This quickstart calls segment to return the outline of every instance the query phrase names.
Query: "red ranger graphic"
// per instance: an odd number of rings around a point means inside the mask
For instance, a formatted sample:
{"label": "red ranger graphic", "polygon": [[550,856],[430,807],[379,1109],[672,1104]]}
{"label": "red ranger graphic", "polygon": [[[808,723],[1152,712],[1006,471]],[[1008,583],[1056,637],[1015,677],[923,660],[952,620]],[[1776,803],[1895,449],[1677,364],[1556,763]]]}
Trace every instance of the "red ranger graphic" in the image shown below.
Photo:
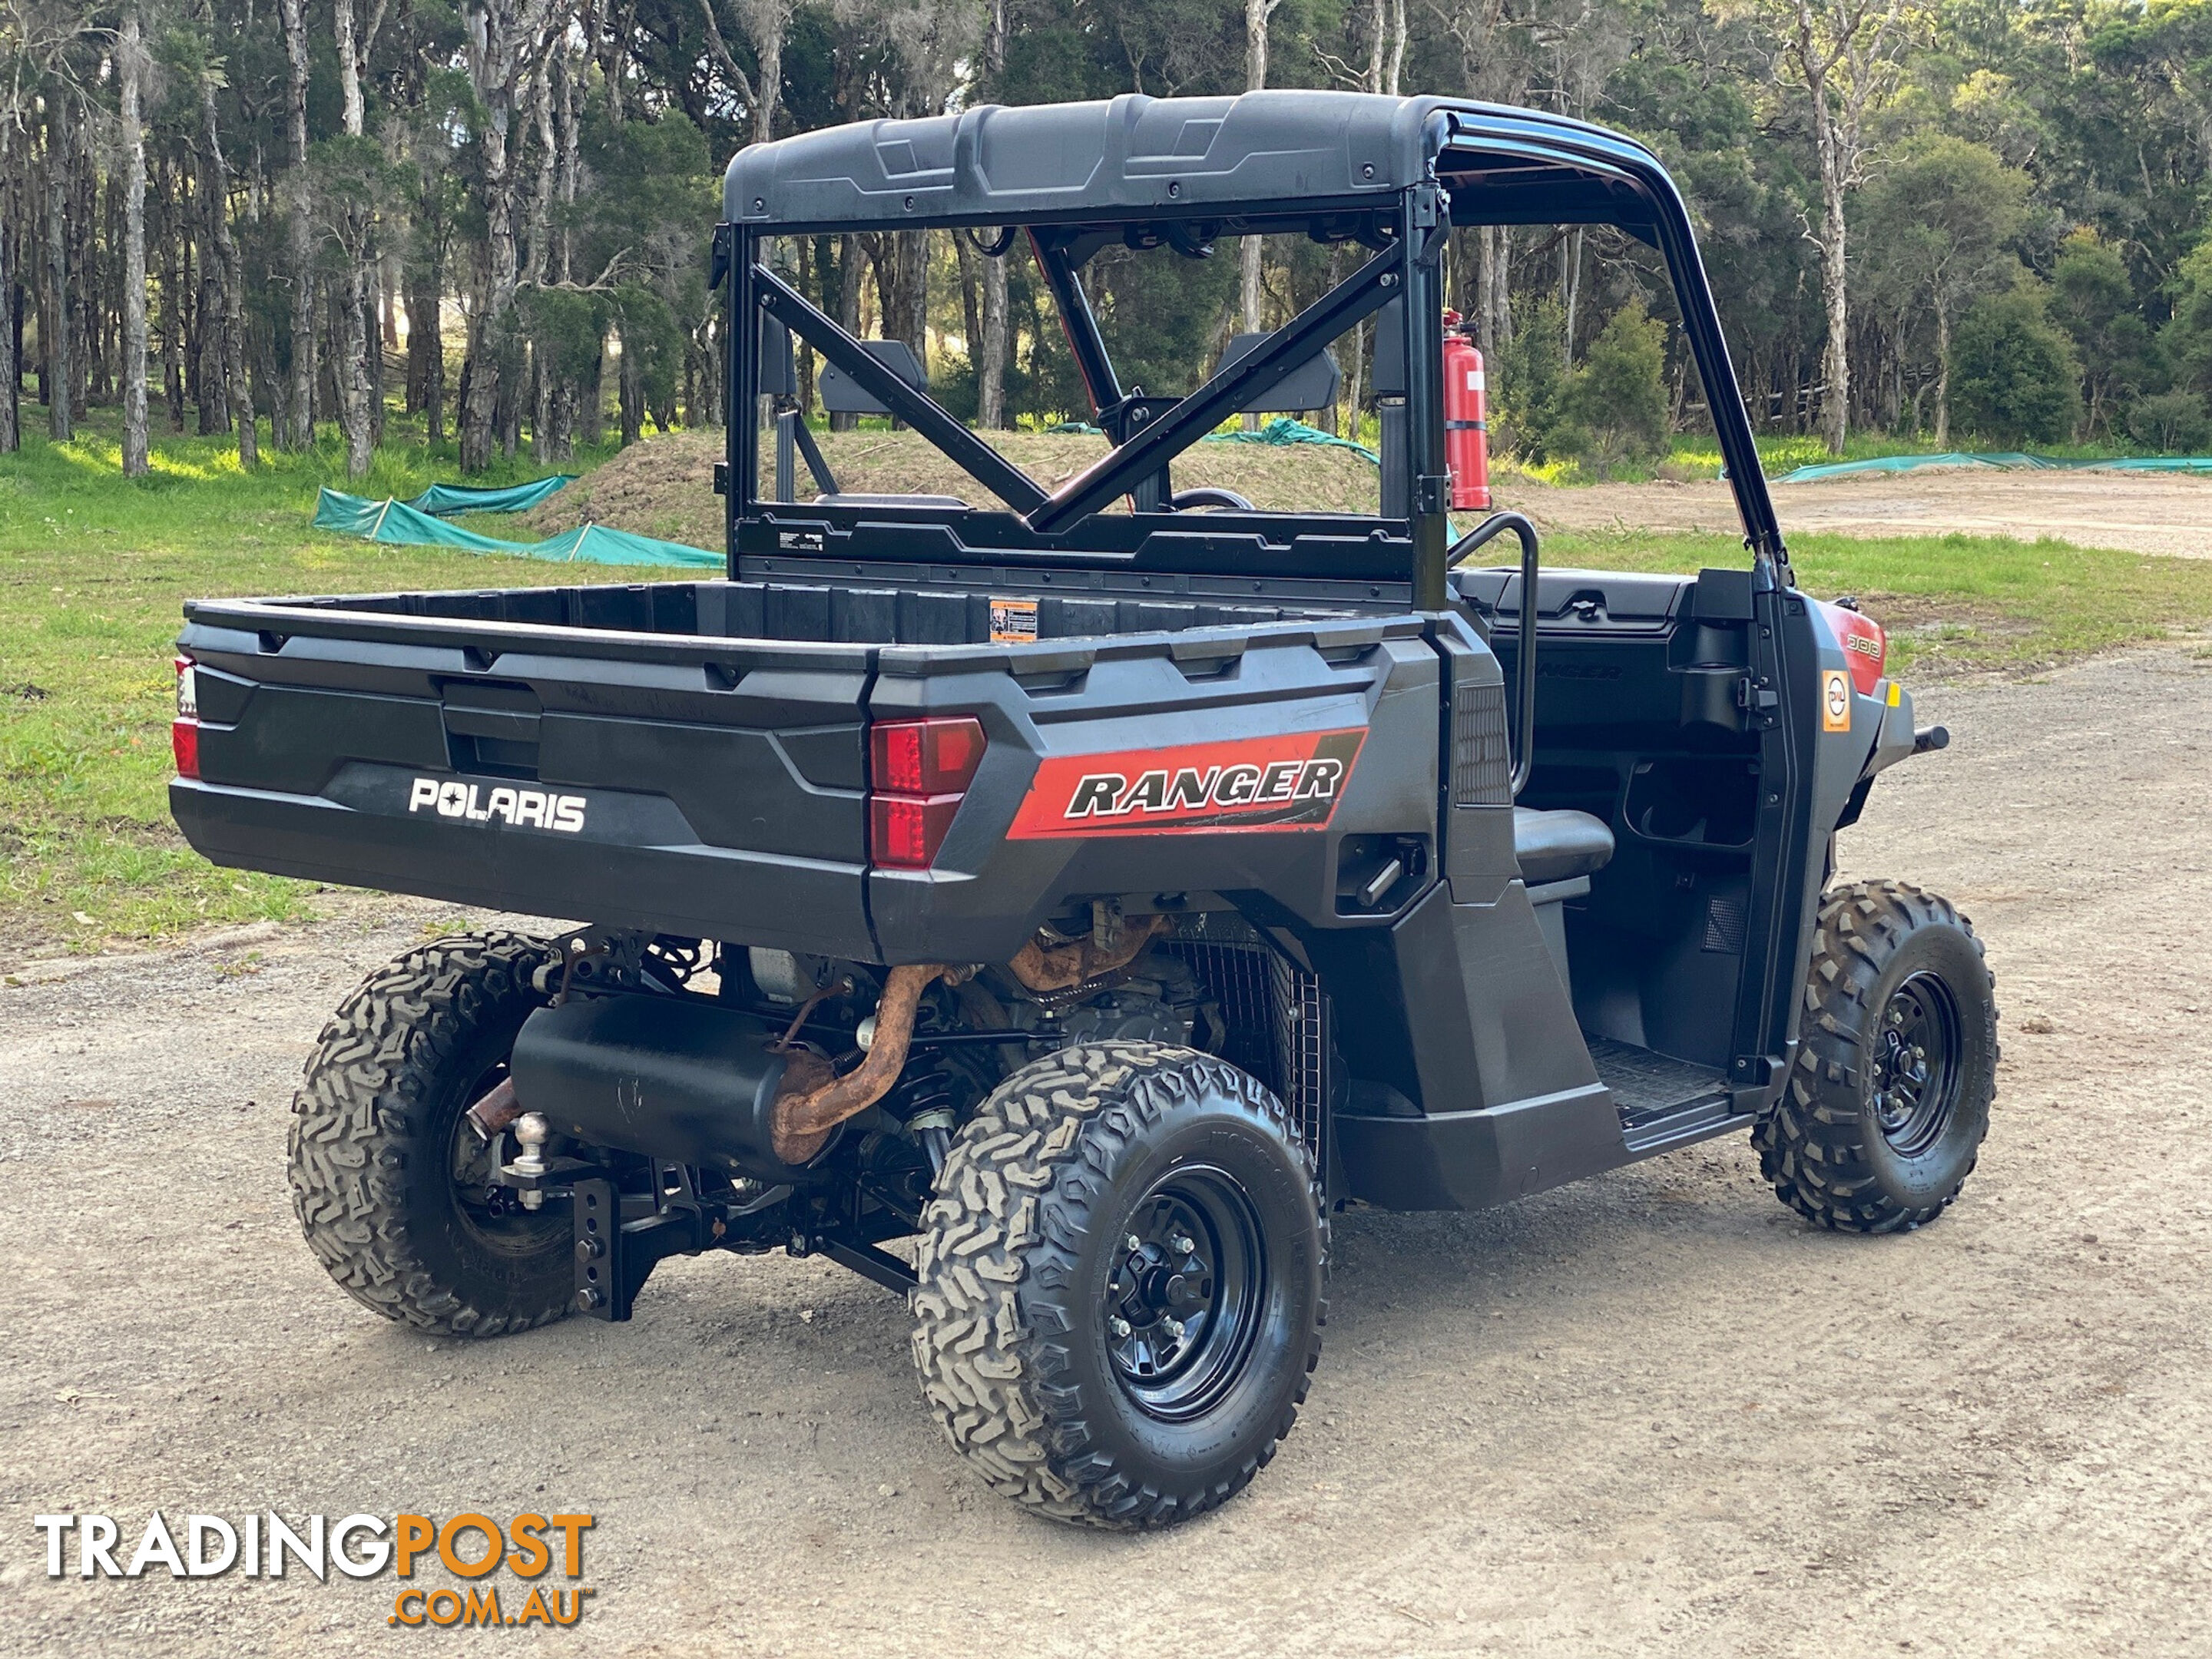
{"label": "red ranger graphic", "polygon": [[1315,830],[1327,825],[1347,783],[1366,732],[1362,727],[1103,754],[1048,757],[1042,762],[1008,834],[1009,840],[1150,833]]}

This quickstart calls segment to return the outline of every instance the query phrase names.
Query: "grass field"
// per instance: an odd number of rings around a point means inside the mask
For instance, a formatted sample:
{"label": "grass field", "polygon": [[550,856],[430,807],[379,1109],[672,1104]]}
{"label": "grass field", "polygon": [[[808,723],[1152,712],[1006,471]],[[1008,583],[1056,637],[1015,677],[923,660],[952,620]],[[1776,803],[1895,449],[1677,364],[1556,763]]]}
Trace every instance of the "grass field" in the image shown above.
{"label": "grass field", "polygon": [[[185,846],[166,816],[173,644],[184,599],[195,596],[535,584],[620,578],[620,572],[369,544],[308,529],[317,487],[343,483],[334,446],[242,476],[224,444],[157,434],[152,477],[123,481],[112,424],[98,410],[82,437],[61,447],[29,434],[21,454],[0,458],[0,950],[17,954],[161,939],[203,924],[298,917],[313,910],[315,890],[304,883],[212,868]],[[1905,674],[2025,668],[2212,621],[2212,562],[1961,538],[1868,541],[1811,537],[1793,545],[1801,580],[1809,592],[1869,595],[1868,610],[1894,629],[1893,663]],[[1742,550],[1729,538],[1628,534],[1553,538],[1547,561],[1626,568],[1681,569],[1741,562]],[[363,494],[408,495],[455,474],[451,457],[402,443],[385,450]],[[483,482],[515,483],[543,471],[520,462]]]}

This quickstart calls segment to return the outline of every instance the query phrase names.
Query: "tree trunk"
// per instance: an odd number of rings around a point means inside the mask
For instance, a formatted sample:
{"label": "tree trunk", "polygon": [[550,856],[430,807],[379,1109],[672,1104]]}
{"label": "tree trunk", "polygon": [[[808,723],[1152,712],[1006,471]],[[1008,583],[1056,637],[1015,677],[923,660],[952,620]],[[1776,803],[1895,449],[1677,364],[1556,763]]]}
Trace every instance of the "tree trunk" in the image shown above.
{"label": "tree trunk", "polygon": [[125,14],[118,46],[120,137],[125,175],[122,374],[123,428],[122,471],[125,477],[143,477],[149,471],[148,395],[146,375],[148,338],[145,227],[146,168],[142,104],[144,55],[138,14],[135,5]]}
{"label": "tree trunk", "polygon": [[244,282],[240,255],[228,218],[228,177],[222,153],[213,83],[202,80],[202,122],[205,142],[203,193],[222,287],[222,325],[225,376],[238,433],[240,469],[250,471],[258,465],[258,440],[252,391],[245,367],[246,326],[243,314]]}
{"label": "tree trunk", "polygon": [[1005,384],[1009,341],[1008,295],[1006,259],[1012,257],[1011,249],[1006,256],[983,260],[981,353],[978,364],[978,425],[986,429],[1004,429],[1007,425],[1005,407]]}
{"label": "tree trunk", "polygon": [[893,260],[899,271],[898,294],[904,310],[898,332],[894,334],[888,310],[885,318],[884,338],[903,338],[911,348],[927,378],[928,368],[927,327],[928,306],[927,286],[928,263],[927,231],[897,233]]}
{"label": "tree trunk", "polygon": [[[857,337],[860,328],[861,270],[862,250],[859,235],[848,232],[839,238],[838,269],[840,276],[838,319],[841,327],[848,334]],[[848,413],[833,413],[829,419],[832,431],[856,430],[858,416]]]}
{"label": "tree trunk", "polygon": [[[381,396],[374,357],[374,331],[369,313],[374,270],[374,230],[368,206],[349,198],[341,210],[340,254],[344,268],[333,296],[337,311],[337,352],[332,376],[349,481],[366,478],[372,463],[376,434],[374,406]],[[362,59],[371,41],[362,39],[354,0],[334,0],[333,15],[341,87],[343,129],[349,138],[365,137],[365,107],[360,73]]]}
{"label": "tree trunk", "polygon": [[69,147],[68,100],[66,92],[55,95],[51,111],[46,161],[46,243],[49,308],[40,331],[46,351],[46,370],[41,385],[48,394],[51,438],[57,443],[69,442],[73,435],[70,305],[67,246],[66,204]]}
{"label": "tree trunk", "polygon": [[291,288],[289,428],[285,436],[286,447],[302,452],[313,447],[316,368],[313,261],[307,166],[307,101],[310,69],[304,0],[278,0],[288,65],[287,125],[291,164],[289,175],[287,242]]}
{"label": "tree trunk", "polygon": [[768,142],[773,136],[774,118],[781,98],[781,64],[789,9],[783,4],[757,4],[751,8],[748,23],[757,53],[757,69],[752,137],[755,143]]}
{"label": "tree trunk", "polygon": [[17,253],[15,210],[17,193],[12,184],[9,133],[0,129],[0,454],[18,453],[21,444],[19,393],[21,371],[19,305],[16,268]]}
{"label": "tree trunk", "polygon": [[368,477],[374,454],[368,332],[366,327],[365,286],[359,255],[345,249],[346,270],[333,295],[336,309],[337,362],[332,365],[337,411],[345,445],[347,475],[356,482]]}
{"label": "tree trunk", "polygon": [[[977,426],[987,430],[1003,429],[1007,424],[1005,410],[1005,385],[1008,339],[1006,260],[1013,256],[1012,248],[1000,257],[982,260],[980,338],[970,341],[971,359],[975,364],[977,380]],[[1008,0],[991,0],[984,46],[984,67],[987,84],[995,88],[1004,71],[1009,27]]]}
{"label": "tree trunk", "polygon": [[618,374],[618,398],[621,446],[626,448],[641,441],[643,416],[643,398],[641,381],[631,342],[624,333]]}
{"label": "tree trunk", "polygon": [[1948,397],[1951,370],[1950,319],[1946,307],[1938,305],[1935,309],[1938,350],[1938,372],[1936,390],[1936,405],[1935,441],[1938,451],[1948,448],[1950,433]]}
{"label": "tree trunk", "polygon": [[444,368],[440,285],[434,269],[417,275],[410,283],[406,299],[410,384],[415,408],[423,414],[426,441],[434,445],[444,441]]}
{"label": "tree trunk", "polygon": [[586,446],[597,447],[605,442],[604,377],[606,353],[605,339],[602,336],[579,393],[579,436]]}
{"label": "tree trunk", "polygon": [[534,398],[532,440],[532,457],[539,465],[550,465],[555,458],[555,406],[556,393],[550,353],[542,340],[533,348],[532,361]]}
{"label": "tree trunk", "polygon": [[1808,47],[1800,48],[1800,67],[1805,71],[1820,182],[1822,210],[1818,243],[1821,258],[1821,291],[1826,331],[1823,356],[1824,390],[1820,411],[1820,428],[1829,453],[1838,456],[1844,452],[1849,423],[1850,368],[1848,349],[1847,227],[1845,216],[1846,167],[1843,137],[1829,105],[1826,76],[1814,71]]}
{"label": "tree trunk", "polygon": [[495,441],[501,441],[511,456],[517,434],[511,417],[517,408],[512,313],[520,275],[510,150],[513,105],[525,38],[543,21],[544,7],[495,3],[481,13],[483,33],[470,49],[471,77],[486,112],[479,140],[483,172],[482,200],[485,214],[485,293],[471,316],[469,349],[472,366],[460,416],[461,466],[464,472],[481,471],[489,465]]}
{"label": "tree trunk", "polygon": [[[1245,0],[1245,23],[1247,53],[1245,88],[1248,91],[1264,88],[1267,83],[1269,20],[1281,0]],[[1261,328],[1263,238],[1250,234],[1241,239],[1239,302],[1243,331],[1257,333]],[[1257,430],[1261,417],[1248,413],[1242,422],[1247,430]]]}

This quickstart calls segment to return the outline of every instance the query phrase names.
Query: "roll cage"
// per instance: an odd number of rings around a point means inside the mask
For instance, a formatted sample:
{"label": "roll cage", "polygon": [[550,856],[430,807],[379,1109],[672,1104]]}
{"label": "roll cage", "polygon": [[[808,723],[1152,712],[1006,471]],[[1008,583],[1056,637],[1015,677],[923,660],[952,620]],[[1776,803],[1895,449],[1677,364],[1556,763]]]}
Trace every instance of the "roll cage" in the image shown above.
{"label": "roll cage", "polygon": [[[783,426],[805,452],[822,494],[805,504],[764,496],[755,422],[732,414],[726,475],[732,577],[822,560],[1029,571],[1073,566],[1176,578],[1256,579],[1424,611],[1445,605],[1449,535],[1441,379],[1443,243],[1455,225],[1611,224],[1646,242],[1663,257],[1763,589],[1789,586],[1788,562],[1684,203],[1655,155],[1620,134],[1540,112],[1451,100],[1283,89],[1212,98],[979,108],[917,120],[860,123],[748,148],[728,168],[713,279],[730,287],[729,408],[742,412],[776,389],[783,330],[805,343],[884,409],[916,430],[1006,505],[842,495],[800,422]],[[1006,258],[1025,238],[1060,313],[1109,453],[1054,489],[1041,485],[875,355],[762,260],[770,238],[846,230],[992,230],[988,252]],[[1085,264],[1108,245],[1203,254],[1223,239],[1284,232],[1365,246],[1370,254],[1355,271],[1251,350],[1181,398],[1122,386],[1080,281]],[[1403,368],[1384,428],[1381,509],[1376,515],[1173,508],[1173,458],[1363,320],[1380,314],[1395,342],[1377,342]],[[1126,496],[1133,512],[1103,511]]]}

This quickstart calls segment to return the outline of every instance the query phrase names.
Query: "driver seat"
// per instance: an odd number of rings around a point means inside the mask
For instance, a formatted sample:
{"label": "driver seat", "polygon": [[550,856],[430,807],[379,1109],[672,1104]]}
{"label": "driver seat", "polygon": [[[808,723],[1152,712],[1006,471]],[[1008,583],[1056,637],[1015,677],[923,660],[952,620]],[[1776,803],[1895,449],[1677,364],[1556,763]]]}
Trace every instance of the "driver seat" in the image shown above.
{"label": "driver seat", "polygon": [[1564,987],[1572,994],[1563,902],[1589,895],[1591,875],[1606,866],[1614,851],[1614,837],[1606,823],[1589,813],[1570,810],[1547,811],[1516,806],[1514,810],[1515,849],[1537,923]]}
{"label": "driver seat", "polygon": [[1524,881],[1531,890],[1588,877],[1606,866],[1615,850],[1614,836],[1605,823],[1589,813],[1569,810],[1547,811],[1516,806],[1514,810],[1515,848]]}

